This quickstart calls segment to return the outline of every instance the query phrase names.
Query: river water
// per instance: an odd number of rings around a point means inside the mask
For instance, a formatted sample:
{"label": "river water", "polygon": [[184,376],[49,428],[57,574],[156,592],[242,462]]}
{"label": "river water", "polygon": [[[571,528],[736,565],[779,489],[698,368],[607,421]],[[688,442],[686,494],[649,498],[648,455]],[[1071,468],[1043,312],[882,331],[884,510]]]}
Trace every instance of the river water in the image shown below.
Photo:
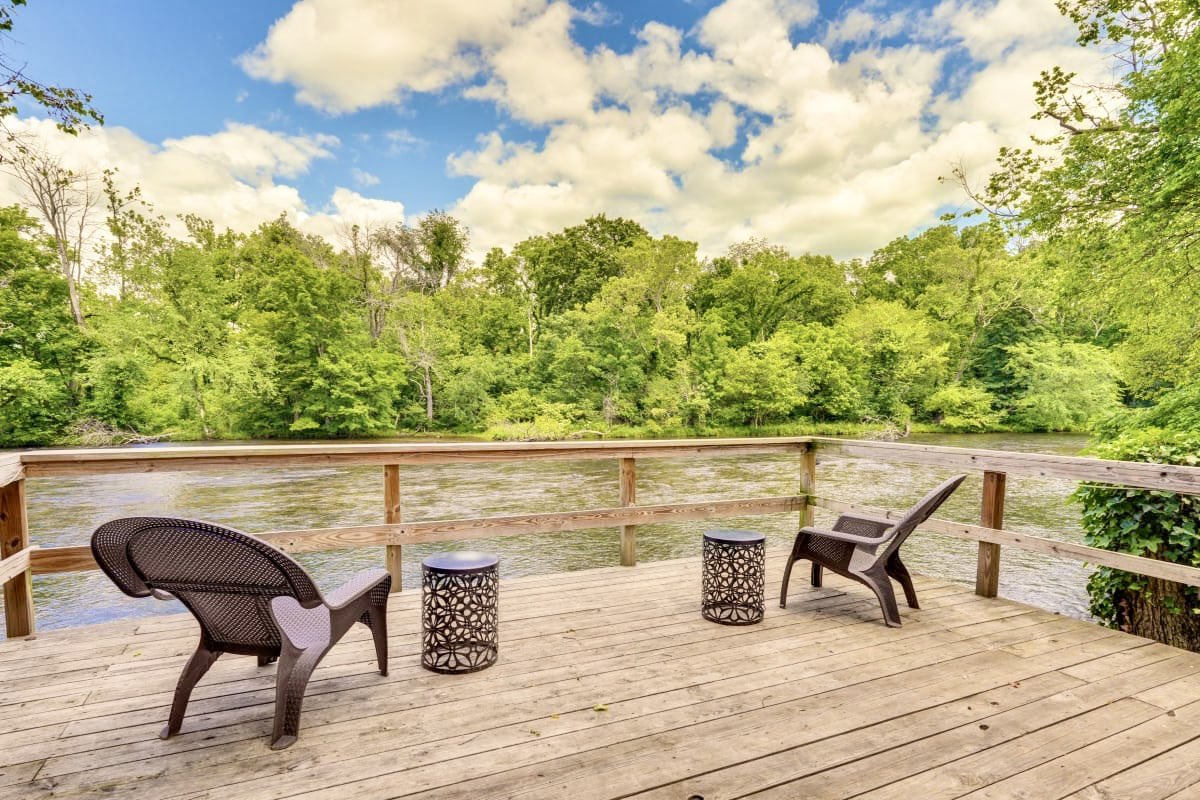
{"label": "river water", "polygon": [[[41,546],[85,545],[96,526],[112,518],[137,515],[166,515],[203,519],[251,531],[378,523],[382,520],[382,469],[368,468],[297,468],[34,479],[27,483],[32,542]],[[403,467],[401,472],[404,518],[411,521],[619,506],[616,460],[603,461],[543,461]],[[791,494],[797,490],[795,456],[741,456],[709,459],[638,459],[638,499],[643,504]],[[404,581],[407,588],[419,585],[419,560],[437,549],[478,548],[500,554],[503,577],[617,565],[619,540],[614,529],[497,538],[492,540],[405,547]],[[46,629],[183,610],[177,603],[125,598],[99,571],[36,577],[34,591],[39,628]],[[905,509],[952,472],[942,468],[819,455],[817,473],[819,495],[886,508]],[[1005,547],[1001,556],[1001,595],[1070,616],[1086,617],[1088,569],[1080,564]],[[1068,541],[1081,541],[1078,507],[1066,501],[1075,484],[1071,481],[1010,476],[1007,485],[1005,528]],[[639,561],[698,555],[701,531],[714,527],[746,527],[766,532],[771,546],[789,546],[795,532],[796,514],[639,527]],[[977,544],[919,532],[906,543],[903,556],[912,571],[968,584],[974,581]],[[977,434],[973,435],[914,435],[909,441],[991,449],[1077,455],[1087,440],[1078,435]],[[299,555],[322,587],[331,588],[355,570],[383,564],[382,547]],[[982,476],[972,475],[937,515],[962,522],[978,522]]]}

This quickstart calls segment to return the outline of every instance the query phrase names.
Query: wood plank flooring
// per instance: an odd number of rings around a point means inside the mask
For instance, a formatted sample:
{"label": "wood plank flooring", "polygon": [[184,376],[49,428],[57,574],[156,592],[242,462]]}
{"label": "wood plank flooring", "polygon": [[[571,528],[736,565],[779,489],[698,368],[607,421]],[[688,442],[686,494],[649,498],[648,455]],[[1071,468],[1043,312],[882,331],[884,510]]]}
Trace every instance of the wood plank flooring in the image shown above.
{"label": "wood plank flooring", "polygon": [[180,669],[195,644],[196,626],[187,615],[134,620],[47,633],[32,640],[0,643],[0,800],[118,797],[124,800],[314,798],[679,798],[877,799],[988,798],[1171,800],[1200,797],[1200,656],[1011,602],[978,598],[965,586],[919,578],[920,610],[902,609],[904,627],[888,630],[868,590],[833,575],[822,589],[809,588],[798,570],[787,610],[772,600],[785,554],[771,552],[766,620],[755,626],[725,628],[698,615],[699,561],[690,559],[530,577],[501,582],[501,658],[494,667],[472,675],[438,676],[419,667],[419,590],[392,596],[389,677],[374,673],[371,640],[361,626],[335,648],[309,684],[298,744],[279,753],[268,750],[275,672],[246,657],[224,656],[195,690],[182,733],[166,743],[158,739]]}

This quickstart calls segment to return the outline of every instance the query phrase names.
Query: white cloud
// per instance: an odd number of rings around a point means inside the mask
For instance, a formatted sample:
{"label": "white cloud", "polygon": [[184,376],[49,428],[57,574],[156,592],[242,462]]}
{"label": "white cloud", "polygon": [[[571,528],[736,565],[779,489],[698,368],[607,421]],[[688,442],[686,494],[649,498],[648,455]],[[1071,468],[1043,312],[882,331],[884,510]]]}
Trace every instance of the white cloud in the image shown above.
{"label": "white cloud", "polygon": [[[505,244],[571,223],[598,211],[635,217],[652,228],[693,238],[710,254],[753,234],[799,250],[812,250],[844,257],[862,255],[902,233],[930,224],[944,206],[965,203],[959,187],[937,180],[958,165],[979,176],[989,171],[1000,145],[1025,144],[1035,129],[1032,83],[1042,69],[1056,63],[1090,76],[1106,69],[1099,57],[1074,45],[1071,25],[1059,18],[1051,0],[946,1],[926,19],[906,19],[852,9],[826,30],[827,42],[869,41],[838,62],[823,45],[795,40],[795,29],[814,22],[815,4],[730,0],[712,9],[694,31],[701,47],[689,46],[684,32],[656,22],[638,31],[638,44],[625,54],[601,47],[588,54],[589,77],[571,82],[594,93],[589,111],[578,101],[570,114],[560,113],[541,143],[508,140],[498,130],[481,138],[478,148],[450,157],[451,173],[474,177],[477,182],[454,209],[475,230],[480,245]],[[958,82],[945,80],[948,55],[965,51],[978,66]],[[904,29],[940,32],[908,43],[881,44]],[[546,118],[509,100],[509,113],[528,122]],[[573,48],[566,27],[557,30],[561,48]],[[744,143],[732,160],[726,150],[739,140]],[[622,106],[603,108],[606,97]]]}
{"label": "white cloud", "polygon": [[[249,230],[284,213],[309,232],[333,236],[342,225],[404,219],[402,203],[368,198],[346,189],[336,189],[327,208],[312,213],[296,188],[278,180],[294,178],[306,171],[314,160],[331,158],[338,139],[325,135],[293,136],[233,122],[217,133],[165,140],[160,146],[144,141],[127,129],[119,127],[90,128],[73,137],[62,133],[50,121],[34,119],[9,119],[8,128],[19,135],[29,137],[73,170],[97,174],[105,168],[116,167],[118,183],[126,190],[137,184],[156,213],[164,215],[176,236],[184,232],[177,215],[189,213],[213,220],[218,229]],[[20,202],[23,193],[12,178],[0,176],[0,203]]]}
{"label": "white cloud", "polygon": [[467,88],[466,97],[493,100],[503,105],[516,117],[536,124],[584,117],[590,112],[595,94],[585,53],[569,36],[573,12],[568,4],[559,1],[548,7],[545,12],[514,30],[502,46],[489,56],[492,78],[485,86]]}
{"label": "white cloud", "polygon": [[577,18],[586,24],[598,27],[615,25],[621,21],[621,15],[608,7],[598,0],[594,0],[590,5],[577,9]]}
{"label": "white cloud", "polygon": [[358,168],[352,168],[352,175],[356,184],[365,187],[377,185],[381,182],[379,177],[365,170]]}
{"label": "white cloud", "polygon": [[306,232],[321,236],[336,244],[342,244],[349,228],[354,225],[369,228],[390,223],[402,222],[406,219],[404,205],[400,202],[366,197],[349,189],[337,187],[326,209],[316,213],[301,212],[297,217],[297,226]]}
{"label": "white cloud", "polygon": [[542,9],[546,0],[441,0],[435,4],[418,0],[300,0],[272,26],[264,42],[240,59],[243,67],[252,77],[295,84],[299,101],[332,112],[344,112],[386,103],[398,103],[409,92],[434,92],[474,76],[480,67],[479,50],[494,47],[504,40],[516,24]]}
{"label": "white cloud", "polygon": [[844,15],[829,24],[824,39],[825,45],[832,46],[842,44],[875,41],[895,36],[906,28],[906,17],[900,12],[883,15],[876,14],[867,9],[854,7],[847,10]]}

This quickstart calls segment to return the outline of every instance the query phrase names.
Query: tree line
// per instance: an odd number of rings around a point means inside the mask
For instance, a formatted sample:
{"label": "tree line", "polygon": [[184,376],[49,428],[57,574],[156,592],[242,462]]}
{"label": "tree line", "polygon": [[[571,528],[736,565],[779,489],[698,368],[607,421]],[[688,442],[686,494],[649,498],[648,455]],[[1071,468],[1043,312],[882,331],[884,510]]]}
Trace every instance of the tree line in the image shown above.
{"label": "tree line", "polygon": [[[1132,396],[1118,354],[1127,337],[1103,301],[1073,283],[1062,267],[1071,256],[1048,244],[1014,249],[1001,224],[940,225],[915,236],[899,238],[866,259],[845,262],[748,240],[718,258],[699,258],[696,243],[650,233],[635,221],[600,215],[468,262],[469,233],[455,217],[436,211],[410,223],[348,228],[337,247],[278,218],[247,234],[216,230],[206,219],[186,217],[186,236],[173,236],[135,190],[123,192],[111,171],[99,183],[94,204],[109,235],[89,259],[68,225],[58,231],[39,214],[40,204],[0,209],[0,444],[37,445],[103,434],[198,438],[356,437],[420,431],[449,431],[512,438],[689,433],[768,426],[936,424],[952,430],[1076,430],[1114,413]],[[8,157],[44,174],[62,167],[33,151]]]}

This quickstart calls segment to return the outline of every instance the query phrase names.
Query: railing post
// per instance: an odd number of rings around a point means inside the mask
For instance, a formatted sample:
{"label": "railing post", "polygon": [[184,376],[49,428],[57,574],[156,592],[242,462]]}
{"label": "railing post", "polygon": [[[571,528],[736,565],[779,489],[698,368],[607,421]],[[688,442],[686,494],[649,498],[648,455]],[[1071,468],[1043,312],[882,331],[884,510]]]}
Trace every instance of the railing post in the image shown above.
{"label": "railing post", "polygon": [[809,496],[815,495],[816,489],[816,447],[815,443],[810,442],[801,457],[799,479],[799,492],[805,496],[805,506],[800,512],[800,527],[812,526],[815,522],[815,506],[807,500]]}
{"label": "railing post", "polygon": [[[636,505],[636,471],[635,458],[620,458],[619,466],[620,504],[623,508]],[[635,566],[637,562],[636,526],[624,525],[620,527],[620,565],[625,566]]]}
{"label": "railing post", "polygon": [[[384,489],[385,523],[396,524],[402,522],[400,472],[399,465],[390,464],[384,466]],[[386,568],[392,577],[391,592],[399,592],[402,588],[402,547],[398,545],[386,545]]]}
{"label": "railing post", "polygon": [[[0,489],[0,558],[6,558],[30,546],[26,514],[25,481],[19,478]],[[4,584],[3,593],[5,606],[6,634],[9,639],[32,635],[35,629],[35,620],[32,590],[32,571],[28,569]]]}
{"label": "railing post", "polygon": [[[1006,473],[986,471],[983,477],[983,487],[980,523],[983,527],[999,529],[1003,527]],[[1001,549],[999,544],[979,541],[976,582],[976,594],[984,597],[993,598],[998,595],[1000,560]]]}

